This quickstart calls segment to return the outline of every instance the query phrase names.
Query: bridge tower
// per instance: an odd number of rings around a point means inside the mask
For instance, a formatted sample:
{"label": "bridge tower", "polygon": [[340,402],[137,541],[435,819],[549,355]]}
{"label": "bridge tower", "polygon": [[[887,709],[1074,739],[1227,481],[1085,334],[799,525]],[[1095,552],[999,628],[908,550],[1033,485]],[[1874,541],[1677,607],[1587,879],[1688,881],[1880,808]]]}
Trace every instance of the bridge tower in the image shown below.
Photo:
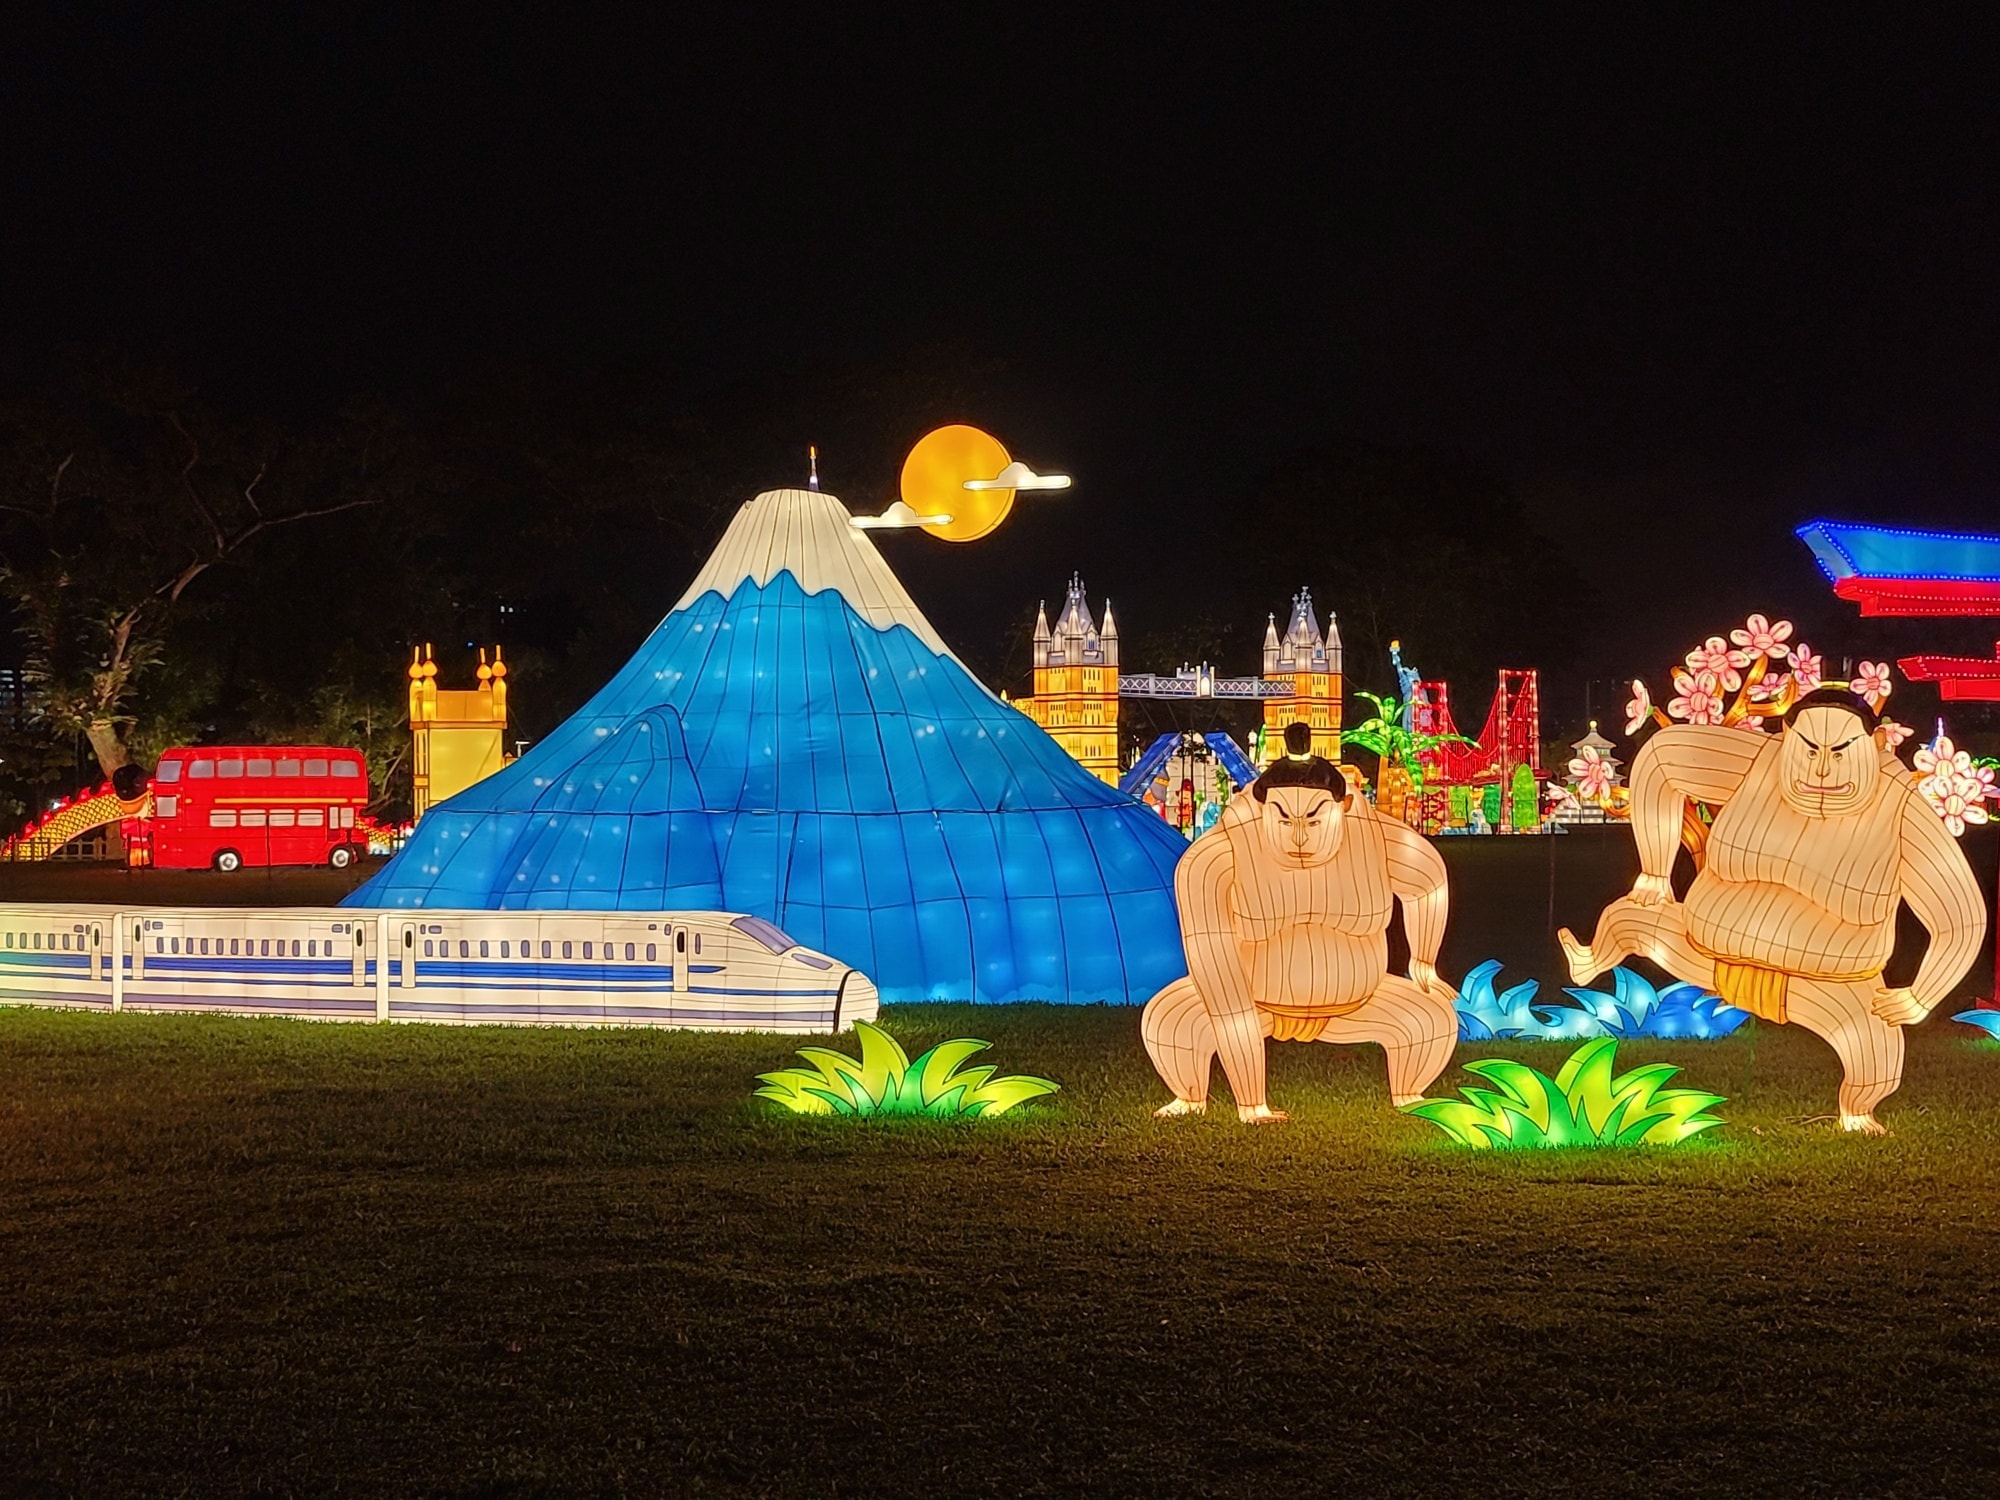
{"label": "bridge tower", "polygon": [[1072,576],[1064,606],[1052,628],[1043,605],[1038,611],[1033,647],[1033,694],[1015,705],[1046,730],[1065,751],[1099,779],[1115,785],[1120,777],[1118,730],[1119,690],[1119,638],[1110,602],[1106,601],[1101,628],[1091,616],[1080,577]]}
{"label": "bridge tower", "polygon": [[1290,695],[1264,698],[1264,753],[1259,766],[1275,759],[1283,742],[1283,728],[1293,722],[1306,722],[1312,729],[1312,752],[1336,763],[1340,760],[1343,692],[1342,647],[1336,617],[1329,615],[1328,631],[1323,635],[1307,588],[1295,595],[1286,632],[1280,637],[1273,616],[1269,617],[1263,649],[1263,677],[1267,682],[1289,684]]}

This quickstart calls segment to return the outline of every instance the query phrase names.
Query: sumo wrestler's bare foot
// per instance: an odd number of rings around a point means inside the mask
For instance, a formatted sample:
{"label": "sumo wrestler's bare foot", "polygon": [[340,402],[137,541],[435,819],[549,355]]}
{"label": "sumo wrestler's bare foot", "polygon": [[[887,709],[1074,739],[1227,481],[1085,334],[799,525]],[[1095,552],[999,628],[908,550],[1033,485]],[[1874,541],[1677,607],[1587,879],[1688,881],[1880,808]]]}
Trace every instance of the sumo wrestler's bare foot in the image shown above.
{"label": "sumo wrestler's bare foot", "polygon": [[1886,1128],[1871,1114],[1856,1115],[1843,1113],[1840,1117],[1840,1128],[1845,1132],[1871,1136],[1884,1136],[1888,1134]]}
{"label": "sumo wrestler's bare foot", "polygon": [[1290,1118],[1287,1112],[1276,1110],[1267,1105],[1238,1107],[1239,1122],[1248,1125],[1260,1125],[1286,1122]]}
{"label": "sumo wrestler's bare foot", "polygon": [[1392,1094],[1391,1099],[1392,1107],[1401,1110],[1422,1102],[1426,1096],[1420,1093],[1400,1095]]}
{"label": "sumo wrestler's bare foot", "polygon": [[1207,1105],[1205,1100],[1185,1100],[1177,1097],[1155,1111],[1153,1116],[1160,1119],[1173,1119],[1204,1115]]}
{"label": "sumo wrestler's bare foot", "polygon": [[1594,965],[1591,947],[1579,941],[1570,929],[1566,927],[1558,929],[1557,937],[1567,960],[1572,983],[1579,985],[1589,985],[1601,971]]}

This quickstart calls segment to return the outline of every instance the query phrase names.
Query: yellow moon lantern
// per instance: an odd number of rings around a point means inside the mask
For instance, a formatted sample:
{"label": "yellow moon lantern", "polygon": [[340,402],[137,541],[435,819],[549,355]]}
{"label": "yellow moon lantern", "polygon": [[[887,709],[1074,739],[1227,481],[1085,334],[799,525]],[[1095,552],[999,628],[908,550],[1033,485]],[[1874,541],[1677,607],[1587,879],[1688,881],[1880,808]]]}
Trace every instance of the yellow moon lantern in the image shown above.
{"label": "yellow moon lantern", "polygon": [[949,524],[924,528],[932,535],[951,542],[968,542],[984,537],[1000,525],[1010,511],[1016,492],[1012,488],[967,490],[965,481],[992,480],[1011,462],[1008,452],[996,438],[976,428],[960,423],[934,429],[918,441],[904,462],[900,482],[901,497],[918,515],[951,515]]}

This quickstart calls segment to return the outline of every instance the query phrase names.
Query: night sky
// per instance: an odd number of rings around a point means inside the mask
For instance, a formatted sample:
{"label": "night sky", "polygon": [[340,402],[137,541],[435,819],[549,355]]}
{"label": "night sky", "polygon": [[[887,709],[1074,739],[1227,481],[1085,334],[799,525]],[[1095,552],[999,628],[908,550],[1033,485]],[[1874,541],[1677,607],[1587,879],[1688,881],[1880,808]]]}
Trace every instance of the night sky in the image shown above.
{"label": "night sky", "polygon": [[[362,390],[425,401],[507,366],[591,376],[642,366],[694,399],[780,367],[809,373],[936,347],[1005,364],[991,425],[1030,463],[1075,472],[1093,527],[1039,523],[1041,593],[1079,567],[1117,582],[1120,548],[1186,548],[1192,598],[1202,549],[1255,519],[1230,509],[1256,474],[1331,436],[1464,456],[1503,474],[1602,596],[1572,645],[1551,641],[1544,667],[1631,673],[1755,606],[1799,615],[1851,645],[1978,644],[1981,633],[1866,629],[1832,601],[1790,528],[1817,515],[2000,527],[2000,281],[1993,38],[1931,12],[1854,24],[1827,8],[1759,22],[1724,11],[1434,9],[1376,26],[1213,10],[1200,19],[1047,17],[1021,6],[871,8],[821,21],[681,7],[598,25],[464,8],[447,17],[355,18],[343,7],[77,8],[42,17],[8,61],[0,376],[26,386],[62,346],[99,340],[172,358],[221,401],[305,411]],[[878,473],[898,455],[827,453],[829,489],[846,466]],[[774,483],[803,477],[791,448],[755,456]]]}

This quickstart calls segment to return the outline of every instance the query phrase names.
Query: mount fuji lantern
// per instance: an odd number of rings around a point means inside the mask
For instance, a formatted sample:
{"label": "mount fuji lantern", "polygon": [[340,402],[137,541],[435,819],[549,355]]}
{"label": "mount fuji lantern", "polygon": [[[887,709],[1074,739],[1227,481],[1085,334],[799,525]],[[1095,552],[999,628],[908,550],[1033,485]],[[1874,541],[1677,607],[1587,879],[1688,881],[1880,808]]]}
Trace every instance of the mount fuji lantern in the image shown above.
{"label": "mount fuji lantern", "polygon": [[1185,970],[1173,898],[1173,871],[1186,843],[1143,805],[1085,772],[1035,724],[994,697],[949,651],[839,500],[814,490],[776,490],[744,504],[694,582],[629,663],[586,706],[514,763],[429,811],[404,849],[350,899],[351,906],[627,910],[719,909],[752,914],[874,976],[884,1000],[951,999],[1142,1002]]}

